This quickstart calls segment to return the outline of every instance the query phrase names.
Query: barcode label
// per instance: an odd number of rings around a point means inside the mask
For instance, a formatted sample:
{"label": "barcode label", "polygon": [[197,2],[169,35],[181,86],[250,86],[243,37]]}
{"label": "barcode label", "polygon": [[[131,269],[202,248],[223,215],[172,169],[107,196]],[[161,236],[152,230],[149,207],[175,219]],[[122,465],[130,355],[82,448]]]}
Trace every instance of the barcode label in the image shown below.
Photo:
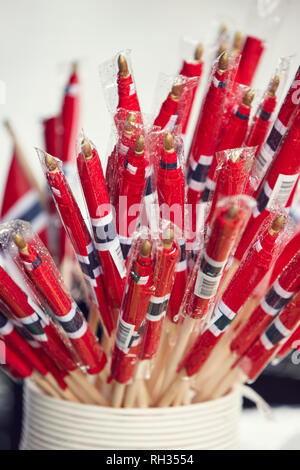
{"label": "barcode label", "polygon": [[126,354],[129,352],[130,346],[132,342],[132,339],[134,335],[135,325],[127,323],[121,318],[120,318],[116,335],[116,344],[118,348]]}
{"label": "barcode label", "polygon": [[273,151],[268,144],[269,143],[265,143],[262,147],[254,163],[252,172],[253,176],[257,179],[258,183],[263,179],[269,166],[272,161],[274,153]]}
{"label": "barcode label", "polygon": [[122,252],[120,243],[118,239],[116,237],[115,241],[110,248],[109,251],[112,257],[117,268],[121,278],[127,277],[126,276],[126,271],[123,254]]}
{"label": "barcode label", "polygon": [[285,207],[288,200],[296,182],[299,174],[291,175],[287,175],[279,174],[275,185],[271,195],[268,202],[267,207],[268,208],[272,207],[274,204],[278,204],[283,207]]}
{"label": "barcode label", "polygon": [[198,297],[205,299],[209,299],[214,297],[216,293],[222,276],[212,277],[205,274],[201,271],[199,269],[198,273],[197,278],[195,285],[194,292]]}

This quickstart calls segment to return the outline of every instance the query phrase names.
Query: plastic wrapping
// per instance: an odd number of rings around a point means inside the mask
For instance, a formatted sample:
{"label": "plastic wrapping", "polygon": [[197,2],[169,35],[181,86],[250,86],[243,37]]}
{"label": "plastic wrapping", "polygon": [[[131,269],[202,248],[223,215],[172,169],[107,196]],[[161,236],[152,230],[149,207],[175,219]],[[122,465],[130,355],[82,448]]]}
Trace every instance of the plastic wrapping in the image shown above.
{"label": "plastic wrapping", "polygon": [[4,340],[5,344],[9,347],[22,358],[24,358],[27,364],[33,369],[38,371],[42,375],[47,375],[47,369],[36,354],[33,348],[31,347],[17,330],[12,322],[0,311],[0,337]]}
{"label": "plastic wrapping", "polygon": [[249,148],[245,147],[219,152],[216,155],[216,159],[218,163],[214,177],[216,184],[215,190],[210,192],[210,196],[213,197],[210,212],[207,221],[210,224],[213,218],[216,205],[219,200],[226,197],[235,196],[246,194],[251,194],[249,191],[250,179],[249,177],[255,154],[255,148]]}
{"label": "plastic wrapping", "polygon": [[38,296],[39,300],[43,306],[49,310],[62,327],[73,347],[81,364],[85,366],[89,374],[97,374],[102,370],[106,362],[106,357],[78,307],[69,293],[50,255],[39,239],[32,231],[28,223],[20,221],[12,221],[8,226],[8,231],[1,239],[1,243],[9,252],[10,256],[17,265],[23,272],[33,290]]}
{"label": "plastic wrapping", "polygon": [[105,179],[111,203],[115,206],[118,200],[120,185],[120,181],[122,178],[126,161],[127,155],[131,147],[133,147],[137,136],[144,133],[144,127],[141,123],[142,119],[141,113],[131,112],[129,115],[126,110],[120,109],[115,117],[114,121],[113,132],[116,136],[113,148],[108,158]]}
{"label": "plastic wrapping", "polygon": [[289,198],[297,181],[299,176],[300,166],[299,154],[300,148],[300,113],[298,112],[295,120],[282,146],[278,155],[269,171],[265,180],[259,192],[257,199],[257,207],[253,209],[253,214],[248,223],[247,230],[242,238],[236,253],[235,257],[240,260],[248,247],[260,226],[268,215],[271,209],[277,206],[284,207],[288,204]]}
{"label": "plastic wrapping", "polygon": [[235,352],[238,356],[242,356],[251,345],[273,320],[273,319],[279,315],[294,294],[300,287],[300,252],[299,250],[273,284],[258,306],[251,315],[245,326],[240,330],[238,334],[233,340],[230,346],[231,351]]}
{"label": "plastic wrapping", "polygon": [[236,62],[234,58],[229,58],[227,53],[224,53],[214,64],[208,88],[198,119],[188,157],[188,165],[189,165],[187,177],[188,191],[188,202],[191,206],[192,216],[192,231],[195,232],[197,223],[196,206],[198,202],[202,197],[209,170],[216,148],[222,123],[225,104],[226,95],[232,84],[232,80],[236,69]]}
{"label": "plastic wrapping", "polygon": [[[156,101],[158,101],[160,106],[159,110],[155,111],[156,117],[153,124],[156,127],[167,132],[173,132],[177,129],[181,131],[186,122],[187,118],[198,82],[197,77],[181,75],[177,76],[169,76],[161,73],[159,80],[157,89],[158,91]],[[161,96],[164,91],[165,95]]]}
{"label": "plastic wrapping", "polygon": [[28,340],[30,344],[34,344],[35,348],[40,347],[46,355],[48,355],[56,363],[58,367],[64,370],[74,370],[76,367],[76,363],[63,338],[59,331],[55,326],[47,312],[44,312],[42,309],[31,296],[23,291],[2,267],[0,267],[0,302],[2,310],[8,310],[11,320],[18,322],[18,325],[23,327],[26,331]]}
{"label": "plastic wrapping", "polygon": [[131,146],[128,150],[126,156],[121,163],[122,167],[119,170],[119,174],[116,180],[117,190],[118,196],[115,201],[116,217],[116,227],[120,242],[124,260],[126,260],[131,246],[133,235],[140,222],[140,218],[143,207],[143,197],[146,185],[147,168],[149,167],[149,158],[146,144],[147,140],[144,126],[139,126],[135,130],[135,136]]}
{"label": "plastic wrapping", "polygon": [[266,366],[272,357],[274,357],[281,346],[288,337],[290,337],[298,326],[300,321],[300,291],[298,291],[286,307],[272,322],[261,335],[259,339],[253,344],[239,361],[236,366],[245,373],[250,381],[254,381]]}
{"label": "plastic wrapping", "polygon": [[207,201],[211,199],[214,192],[216,181],[216,170],[218,163],[217,153],[224,150],[240,148],[244,143],[248,129],[248,126],[250,115],[252,108],[252,101],[256,92],[252,89],[248,89],[244,86],[235,84],[235,85],[231,90],[231,96],[227,97],[225,108],[226,110],[223,120],[223,125],[220,131],[219,141],[216,149],[216,153],[213,158],[209,171],[205,186],[205,190],[203,194],[203,201]]}
{"label": "plastic wrapping", "polygon": [[141,230],[140,235],[135,237],[135,242],[132,248],[130,256],[127,281],[117,327],[116,338],[113,350],[110,371],[110,380],[114,379],[118,384],[125,384],[130,382],[133,377],[141,345],[141,336],[145,320],[149,307],[151,297],[154,293],[153,272],[152,244],[150,240],[148,231]]}
{"label": "plastic wrapping", "polygon": [[249,250],[230,282],[218,303],[215,307],[214,312],[203,334],[200,334],[187,354],[179,366],[178,371],[184,370],[188,376],[196,375],[206,361],[217,344],[250,295],[271,267],[284,239],[282,232],[279,237],[279,232],[284,222],[284,218],[280,216],[271,222],[271,227],[267,224],[254,245]]}
{"label": "plastic wrapping", "polygon": [[114,116],[118,109],[122,108],[128,112],[141,112],[132,71],[131,56],[131,50],[125,50],[119,52],[117,55],[101,64],[99,68],[100,78],[108,109]]}
{"label": "plastic wrapping", "polygon": [[272,162],[280,151],[282,142],[285,137],[288,130],[294,121],[297,110],[299,108],[298,97],[298,88],[300,77],[300,67],[299,67],[294,79],[282,104],[279,111],[270,133],[266,141],[262,146],[257,156],[253,170],[253,172],[257,181],[256,189],[258,188]]}
{"label": "plastic wrapping", "polygon": [[208,235],[203,252],[199,254],[192,274],[190,278],[182,306],[181,314],[186,317],[203,320],[202,327],[208,319],[215,301],[222,276],[226,265],[233,251],[236,246],[249,217],[252,205],[251,198],[235,197],[222,199],[216,207],[216,213],[210,234]]}
{"label": "plastic wrapping", "polygon": [[248,146],[257,146],[256,154],[257,156],[267,136],[270,126],[274,119],[274,114],[277,104],[280,100],[282,92],[285,87],[291,60],[290,57],[280,58],[279,64],[274,73],[263,96],[263,98],[259,104],[249,130],[245,143]]}
{"label": "plastic wrapping", "polygon": [[169,133],[161,132],[156,136],[157,143],[151,155],[154,169],[153,179],[157,189],[158,200],[160,216],[161,220],[169,221],[173,225],[180,249],[180,255],[176,267],[176,273],[175,280],[168,308],[168,317],[173,321],[178,314],[185,290],[187,275],[186,248],[186,238],[185,221],[186,217],[185,194],[185,181],[182,167],[184,161],[183,146],[182,139],[178,136],[173,136]]}
{"label": "plastic wrapping", "polygon": [[247,14],[245,27],[248,33],[243,45],[240,63],[236,77],[236,82],[250,86],[254,80],[259,66],[262,62],[265,50],[272,45],[273,46],[278,35],[279,29],[288,8],[287,2],[282,0],[256,0],[255,2],[251,2],[251,6]]}
{"label": "plastic wrapping", "polygon": [[119,240],[116,232],[113,212],[107,191],[101,163],[98,152],[93,144],[84,136],[79,137],[77,164],[78,172],[92,227],[94,244],[98,252],[103,271],[103,279],[108,299],[112,308],[119,308],[121,304],[126,274],[125,266]]}
{"label": "plastic wrapping", "polygon": [[[154,358],[158,350],[164,320],[168,307],[174,281],[176,275],[175,271],[180,253],[180,249],[178,244],[175,240],[173,230],[169,228],[165,228],[162,234],[162,241],[156,242],[155,255],[155,262],[153,275],[154,291],[151,297],[146,318],[140,355],[142,361],[148,361]],[[166,227],[169,225],[165,222]]]}
{"label": "plastic wrapping", "polygon": [[62,170],[62,162],[41,150],[37,149],[38,155],[58,212],[72,245],[84,278],[90,290],[91,297],[99,306],[101,318],[105,329],[110,336],[115,326],[113,315],[109,308],[103,285],[102,269],[98,254],[95,248],[88,228],[81,214],[80,210],[64,174]]}
{"label": "plastic wrapping", "polygon": [[185,45],[189,44],[189,50],[192,45],[193,51],[187,51],[187,47],[184,47],[185,51],[183,56],[184,58],[179,74],[185,77],[190,78],[195,78],[196,80],[195,86],[192,91],[191,96],[190,102],[186,110],[185,117],[182,121],[182,134],[185,135],[186,134],[195,98],[196,93],[199,87],[203,71],[203,47],[202,43],[197,42],[189,40],[189,42],[186,37],[184,41]]}

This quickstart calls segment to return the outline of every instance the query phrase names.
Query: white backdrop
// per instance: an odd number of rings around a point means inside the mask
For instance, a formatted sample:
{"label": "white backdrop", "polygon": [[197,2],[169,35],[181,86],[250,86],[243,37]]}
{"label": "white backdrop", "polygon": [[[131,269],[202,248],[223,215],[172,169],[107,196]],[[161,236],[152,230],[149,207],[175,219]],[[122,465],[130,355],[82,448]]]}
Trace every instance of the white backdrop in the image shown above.
{"label": "white backdrop", "polygon": [[[61,102],[62,89],[68,77],[70,61],[77,59],[81,61],[80,76],[83,87],[82,124],[87,134],[96,142],[101,155],[106,152],[111,124],[100,85],[97,65],[122,49],[132,47],[134,72],[141,103],[144,111],[151,112],[155,87],[159,72],[176,73],[179,65],[179,40],[182,35],[188,35],[203,40],[211,34],[212,19],[228,17],[234,21],[236,28],[247,31],[247,9],[252,0],[158,0],[145,1],[139,0],[0,0],[0,79],[6,82],[7,90],[6,104],[0,104],[0,120],[9,117],[14,124],[37,176],[42,177],[33,146],[42,145],[41,119],[57,113]],[[269,52],[264,70],[265,80],[268,80],[279,56],[295,54],[291,74],[295,72],[299,59],[298,51],[300,35],[299,26],[300,0],[283,0],[289,8],[281,29]],[[1,160],[0,183],[0,196],[3,188],[11,155],[10,140],[5,130],[0,125]]]}

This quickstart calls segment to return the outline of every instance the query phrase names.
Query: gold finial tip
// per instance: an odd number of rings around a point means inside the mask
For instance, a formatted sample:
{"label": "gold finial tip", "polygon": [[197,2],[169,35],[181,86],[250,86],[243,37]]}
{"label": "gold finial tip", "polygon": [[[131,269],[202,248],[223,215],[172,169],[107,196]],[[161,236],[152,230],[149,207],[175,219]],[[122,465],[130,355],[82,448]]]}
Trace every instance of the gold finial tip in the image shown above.
{"label": "gold finial tip", "polygon": [[242,101],[245,106],[250,106],[254,98],[255,94],[254,90],[253,89],[249,89],[244,96]]}
{"label": "gold finial tip", "polygon": [[203,53],[203,46],[200,42],[200,44],[198,44],[197,48],[196,48],[194,57],[196,61],[200,61],[202,57]]}
{"label": "gold finial tip", "polygon": [[235,219],[237,216],[239,212],[239,209],[237,205],[233,205],[227,210],[226,214],[226,218],[229,219]]}
{"label": "gold finial tip", "polygon": [[218,69],[222,71],[223,71],[227,70],[229,61],[229,57],[227,52],[223,52],[219,59],[218,65]]}
{"label": "gold finial tip", "polygon": [[134,153],[137,154],[142,154],[144,151],[145,142],[144,137],[143,135],[139,135],[136,140],[135,142],[135,146]]}
{"label": "gold finial tip", "polygon": [[20,251],[25,249],[27,246],[27,244],[25,240],[22,235],[18,234],[17,233],[14,237],[14,242]]}
{"label": "gold finial tip", "polygon": [[128,64],[126,59],[121,53],[118,58],[118,64],[119,72],[122,77],[127,77],[129,74]]}
{"label": "gold finial tip", "polygon": [[163,235],[162,239],[164,247],[169,248],[172,246],[174,238],[174,230],[172,229],[167,229]]}
{"label": "gold finial tip", "polygon": [[140,256],[146,258],[150,256],[152,248],[152,245],[150,241],[149,240],[145,240],[147,241],[144,241],[141,247],[140,252]]}
{"label": "gold finial tip", "polygon": [[174,140],[172,134],[168,132],[168,133],[165,134],[164,139],[164,150],[168,152],[170,152],[174,150]]}
{"label": "gold finial tip", "polygon": [[90,142],[89,143],[88,139],[84,138],[81,143],[81,150],[83,154],[86,159],[90,159],[92,156],[92,148]]}
{"label": "gold finial tip", "polygon": [[179,78],[173,86],[172,85],[171,95],[173,99],[178,100],[182,89],[182,82]]}
{"label": "gold finial tip", "polygon": [[219,30],[219,34],[220,36],[226,34],[228,30],[228,26],[224,23],[222,24],[221,25]]}
{"label": "gold finial tip", "polygon": [[45,163],[48,169],[51,171],[55,170],[57,167],[57,165],[55,160],[51,155],[47,154],[46,153],[45,159]]}
{"label": "gold finial tip", "polygon": [[72,64],[72,72],[73,74],[77,74],[78,73],[79,63],[78,61],[73,61]]}
{"label": "gold finial tip", "polygon": [[270,84],[268,92],[270,96],[274,96],[279,86],[280,82],[280,78],[277,74],[272,80]]}
{"label": "gold finial tip", "polygon": [[236,50],[241,50],[242,46],[242,33],[239,31],[237,31],[234,37],[233,45],[233,49]]}
{"label": "gold finial tip", "polygon": [[282,228],[284,225],[286,221],[286,219],[282,214],[275,219],[274,220],[271,227],[270,231],[272,235],[276,235]]}

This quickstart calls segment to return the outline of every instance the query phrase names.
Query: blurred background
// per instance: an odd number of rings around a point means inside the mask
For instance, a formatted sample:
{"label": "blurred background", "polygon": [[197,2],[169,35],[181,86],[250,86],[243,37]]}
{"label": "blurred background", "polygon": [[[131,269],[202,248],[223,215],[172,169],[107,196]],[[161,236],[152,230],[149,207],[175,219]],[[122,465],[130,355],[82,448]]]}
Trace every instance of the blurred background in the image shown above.
{"label": "blurred background", "polygon": [[[231,30],[248,34],[252,32],[251,8],[256,6],[266,12],[281,2],[280,19],[276,17],[272,34],[266,18],[262,18],[256,29],[267,38],[267,50],[256,79],[256,85],[265,88],[278,62],[279,57],[292,57],[288,85],[299,64],[299,52],[300,32],[299,26],[300,4],[298,0],[269,1],[240,0],[184,0],[144,1],[58,0],[0,0],[1,13],[0,22],[0,79],[6,88],[5,99],[0,105],[0,122],[9,118],[13,124],[35,176],[44,184],[44,179],[33,146],[43,147],[42,120],[57,113],[62,101],[63,90],[70,73],[70,63],[75,60],[79,62],[79,73],[82,90],[81,113],[81,125],[98,147],[100,154],[105,160],[112,126],[112,120],[107,108],[101,87],[98,69],[100,63],[108,59],[122,49],[132,49],[132,61],[139,98],[144,112],[151,113],[156,102],[158,77],[160,72],[176,75],[183,59],[179,40],[185,35],[203,42],[204,46],[211,43],[221,23],[226,23]],[[270,367],[254,386],[271,405],[300,405],[300,366],[293,365],[289,358],[276,367]],[[0,374],[0,449],[17,448],[20,430],[22,401],[21,387]],[[12,153],[11,140],[6,130],[0,124],[1,160],[0,183],[0,202],[2,196]],[[202,82],[202,92],[206,86]]]}

